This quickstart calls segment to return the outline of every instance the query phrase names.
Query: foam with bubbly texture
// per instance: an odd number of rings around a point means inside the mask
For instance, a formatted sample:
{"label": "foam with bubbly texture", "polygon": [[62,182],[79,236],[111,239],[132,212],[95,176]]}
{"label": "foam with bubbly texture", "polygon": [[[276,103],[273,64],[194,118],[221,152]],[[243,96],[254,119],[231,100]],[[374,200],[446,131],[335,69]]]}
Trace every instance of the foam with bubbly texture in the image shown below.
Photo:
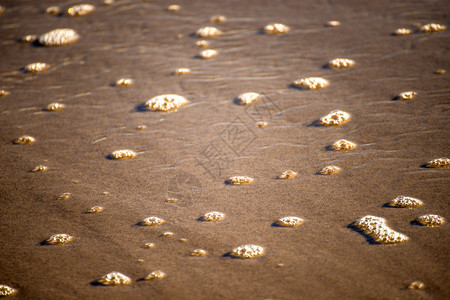
{"label": "foam with bubbly texture", "polygon": [[205,49],[199,53],[199,57],[203,59],[208,59],[216,57],[218,54],[219,53],[215,50],[211,49]]}
{"label": "foam with bubbly texture", "polygon": [[405,28],[398,28],[400,29],[396,29],[393,34],[399,36],[410,35],[412,32],[412,30]]}
{"label": "foam with bubbly texture", "polygon": [[197,30],[196,33],[197,36],[203,38],[209,38],[218,36],[222,35],[222,31],[215,27],[207,26],[208,27],[204,27]]}
{"label": "foam with bubbly texture", "polygon": [[67,28],[63,28],[61,29],[55,29],[46,33],[42,34],[39,38],[39,43],[45,46],[51,47],[56,46],[60,46],[69,45],[74,43],[79,40],[80,37],[76,31],[72,29]]}
{"label": "foam with bubbly texture", "polygon": [[227,181],[229,184],[236,185],[245,185],[252,184],[254,181],[254,179],[250,177],[246,176],[232,176],[234,177],[230,177]]}
{"label": "foam with bubbly texture", "polygon": [[47,245],[48,244],[55,245],[66,244],[71,243],[74,239],[74,237],[68,234],[54,234],[46,240]]}
{"label": "foam with bubbly texture", "polygon": [[134,80],[130,78],[121,78],[116,81],[115,86],[131,86],[134,82]]}
{"label": "foam with bubbly texture", "polygon": [[140,225],[149,226],[158,226],[163,224],[166,223],[164,220],[159,218],[155,216],[151,216],[151,217],[146,218],[139,223]]}
{"label": "foam with bubbly texture", "polygon": [[431,33],[440,32],[446,30],[447,27],[444,25],[433,23],[428,23],[430,24],[426,24],[421,27],[420,26],[420,31],[424,33]]}
{"label": "foam with bubbly texture", "polygon": [[434,214],[427,214],[419,217],[415,220],[416,222],[417,223],[425,226],[434,227],[438,227],[444,225],[446,222],[445,218],[441,216]]}
{"label": "foam with bubbly texture", "polygon": [[164,278],[168,275],[167,274],[161,271],[154,271],[152,272],[146,276],[145,275],[145,280],[159,280]]}
{"label": "foam with bubbly texture", "polygon": [[387,203],[387,205],[391,207],[406,208],[412,209],[420,207],[421,207],[425,204],[420,200],[412,197],[403,196],[399,196]]}
{"label": "foam with bubbly texture", "polygon": [[95,6],[90,4],[79,4],[81,5],[76,5],[68,9],[68,14],[73,17],[82,16],[84,16],[90,14],[95,11]]}
{"label": "foam with bubbly texture", "polygon": [[107,274],[103,276],[99,279],[96,281],[99,283],[106,286],[122,286],[129,285],[133,282],[132,281],[129,277],[121,273],[114,271],[112,272]]}
{"label": "foam with bubbly texture", "polygon": [[248,245],[242,245],[233,249],[229,254],[234,257],[239,258],[247,259],[251,259],[263,256],[265,252],[264,248],[260,246],[251,244],[246,244]]}
{"label": "foam with bubbly texture", "polygon": [[112,159],[118,160],[131,159],[136,157],[137,155],[134,151],[126,149],[124,150],[117,150],[112,152],[109,156]]}
{"label": "foam with bubbly texture", "polygon": [[43,165],[37,165],[36,167],[32,169],[32,172],[46,172],[50,169],[47,166]]}
{"label": "foam with bubbly texture", "polygon": [[24,67],[25,71],[31,73],[37,73],[47,71],[49,68],[50,70],[50,65],[46,63],[40,62],[36,62],[27,65]]}
{"label": "foam with bubbly texture", "polygon": [[372,216],[369,215],[364,217],[353,222],[352,225],[365,233],[373,238],[375,242],[382,244],[396,244],[405,242],[409,240],[407,236],[392,229],[386,225],[386,220],[380,217]]}
{"label": "foam with bubbly texture", "polygon": [[7,285],[1,284],[0,285],[0,297],[6,297],[16,295],[18,292],[18,290]]}
{"label": "foam with bubbly texture", "polygon": [[303,224],[304,222],[304,220],[298,217],[290,216],[286,217],[284,217],[276,221],[276,223],[278,226],[285,227],[297,227]]}
{"label": "foam with bubbly texture", "polygon": [[221,212],[215,211],[211,212],[210,212],[203,215],[202,218],[203,221],[215,222],[224,220],[225,216],[225,214]]}
{"label": "foam with bubbly texture", "polygon": [[449,168],[450,166],[450,159],[445,157],[441,158],[434,159],[428,162],[426,165],[429,168]]}
{"label": "foam with bubbly texture", "polygon": [[196,249],[191,252],[191,256],[207,256],[208,254],[209,253],[205,250],[201,249]]}
{"label": "foam with bubbly texture", "polygon": [[290,170],[288,170],[284,172],[278,177],[281,179],[292,179],[298,176],[298,173],[294,171]]}
{"label": "foam with bubbly texture", "polygon": [[333,110],[328,114],[320,118],[320,123],[325,126],[337,126],[342,125],[349,121],[351,117],[350,118],[350,114],[340,110]]}
{"label": "foam with bubbly texture", "polygon": [[208,41],[204,40],[198,40],[200,41],[196,41],[195,45],[197,46],[195,47],[203,48],[207,47],[211,44]]}
{"label": "foam with bubbly texture", "polygon": [[249,105],[258,100],[261,96],[259,93],[253,92],[247,92],[241,94],[236,98],[239,104],[242,105]]}
{"label": "foam with bubbly texture", "polygon": [[355,65],[355,61],[350,59],[344,58],[337,58],[328,62],[328,66],[334,68],[347,68],[352,67]]}
{"label": "foam with bubbly texture", "polygon": [[320,171],[320,174],[325,175],[332,175],[337,174],[341,172],[341,168],[338,167],[333,165],[331,165],[324,168]]}
{"label": "foam with bubbly texture", "polygon": [[290,28],[286,25],[279,23],[272,23],[270,24],[269,24],[264,27],[264,32],[267,34],[285,34],[289,32],[290,30]]}
{"label": "foam with bubbly texture", "polygon": [[153,243],[147,243],[143,245],[143,247],[149,249],[154,248],[157,246]]}
{"label": "foam with bubbly texture", "polygon": [[56,111],[63,110],[65,108],[65,104],[59,103],[55,103],[57,102],[53,103],[52,103],[46,106],[45,110],[48,111]]}
{"label": "foam with bubbly texture", "polygon": [[191,69],[187,68],[179,68],[175,70],[174,74],[178,76],[190,74],[191,73]]}
{"label": "foam with bubbly texture", "polygon": [[417,95],[417,93],[413,91],[406,91],[408,92],[403,92],[398,95],[397,98],[401,100],[413,100]]}
{"label": "foam with bubbly texture", "polygon": [[409,290],[410,289],[419,290],[425,289],[426,287],[424,283],[420,281],[415,281],[408,285]]}
{"label": "foam with bubbly texture", "polygon": [[354,150],[357,146],[355,143],[344,139],[341,139],[333,143],[332,148],[333,149],[339,151],[345,151]]}
{"label": "foam with bubbly texture", "polygon": [[173,112],[177,110],[190,102],[187,99],[182,96],[173,94],[165,94],[163,95],[159,95],[152,98],[145,103],[145,107],[149,109],[154,111],[165,112]]}
{"label": "foam with bubbly texture", "polygon": [[225,16],[221,15],[215,15],[210,18],[210,22],[221,23],[226,22],[227,18]]}
{"label": "foam with bubbly texture", "polygon": [[32,144],[36,142],[36,139],[34,137],[26,135],[24,135],[18,138],[13,142],[16,144]]}
{"label": "foam with bubbly texture", "polygon": [[308,77],[310,78],[305,78],[294,81],[292,84],[294,86],[305,89],[314,90],[325,88],[329,86],[329,82],[325,79],[320,77]]}
{"label": "foam with bubbly texture", "polygon": [[104,208],[100,206],[94,206],[87,210],[87,213],[91,213],[94,214],[98,213],[103,212]]}

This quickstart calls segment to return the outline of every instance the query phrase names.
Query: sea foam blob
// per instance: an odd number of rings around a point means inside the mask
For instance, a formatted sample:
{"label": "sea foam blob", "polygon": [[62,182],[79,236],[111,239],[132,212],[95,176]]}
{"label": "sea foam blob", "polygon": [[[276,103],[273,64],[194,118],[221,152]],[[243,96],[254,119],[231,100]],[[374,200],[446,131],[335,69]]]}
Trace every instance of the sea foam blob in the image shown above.
{"label": "sea foam blob", "polygon": [[50,47],[55,46],[61,46],[68,45],[74,43],[79,40],[80,37],[75,30],[67,28],[63,28],[61,29],[56,29],[43,34],[39,37],[39,43],[42,45]]}
{"label": "sea foam blob", "polygon": [[99,283],[106,286],[122,286],[129,285],[133,282],[132,281],[129,277],[121,273],[117,272],[114,271],[103,276],[99,279],[96,281]]}
{"label": "sea foam blob", "polygon": [[386,220],[380,217],[372,216],[369,215],[364,217],[353,222],[352,225],[365,233],[373,238],[375,242],[382,244],[396,244],[405,242],[409,240],[407,236],[392,229],[386,225]]}
{"label": "sea foam blob", "polygon": [[190,102],[187,99],[182,96],[177,95],[173,94],[165,94],[163,95],[159,95],[152,98],[145,103],[145,107],[151,110],[161,112],[173,112],[177,110]]}
{"label": "sea foam blob", "polygon": [[264,248],[260,246],[251,244],[246,244],[248,245],[244,245],[234,248],[229,254],[234,257],[239,258],[247,259],[251,259],[263,256],[265,252]]}

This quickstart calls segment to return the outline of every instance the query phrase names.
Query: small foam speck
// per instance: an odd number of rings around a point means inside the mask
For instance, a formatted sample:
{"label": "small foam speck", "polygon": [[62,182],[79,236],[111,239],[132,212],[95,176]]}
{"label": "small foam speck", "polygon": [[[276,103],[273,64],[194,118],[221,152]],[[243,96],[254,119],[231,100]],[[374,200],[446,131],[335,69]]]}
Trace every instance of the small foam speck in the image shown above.
{"label": "small foam speck", "polygon": [[325,175],[334,175],[340,173],[342,171],[341,168],[340,168],[336,166],[332,165],[324,168],[320,171],[320,174]]}
{"label": "small foam speck", "polygon": [[153,243],[146,243],[142,246],[147,249],[155,248],[157,246]]}
{"label": "small foam speck", "polygon": [[397,98],[401,100],[413,100],[417,95],[417,93],[413,91],[406,91],[408,92],[403,92],[398,95]]}
{"label": "small foam speck", "polygon": [[334,68],[349,68],[354,66],[355,65],[355,61],[351,59],[343,58],[337,58],[328,62],[328,66]]}
{"label": "small foam speck", "polygon": [[286,217],[284,217],[276,221],[276,223],[278,226],[285,227],[297,227],[303,224],[304,222],[304,220],[298,217],[290,216]]}
{"label": "small foam speck", "polygon": [[421,27],[420,26],[420,31],[424,33],[433,33],[440,32],[446,30],[447,27],[444,25],[439,24],[435,23],[428,23],[430,24],[426,24]]}
{"label": "small foam speck", "polygon": [[133,79],[129,78],[121,78],[116,81],[115,86],[122,87],[129,86],[133,85],[134,81]]}
{"label": "small foam speck", "polygon": [[210,22],[218,23],[222,23],[227,21],[227,18],[225,16],[221,15],[215,15],[210,18]]}
{"label": "small foam speck", "polygon": [[196,47],[200,48],[204,48],[209,46],[211,44],[208,41],[204,40],[198,40],[200,41],[196,41],[196,44],[195,42]]}
{"label": "small foam speck", "polygon": [[109,156],[109,158],[117,160],[131,159],[136,157],[137,155],[134,151],[126,149],[124,150],[117,150],[112,152]]}
{"label": "small foam speck", "polygon": [[68,9],[68,14],[73,17],[82,16],[84,16],[90,14],[95,11],[95,6],[90,4],[81,4],[79,5],[75,5]]}
{"label": "small foam speck", "polygon": [[140,225],[147,226],[159,226],[166,223],[164,220],[154,216],[146,218],[139,223]]}
{"label": "small foam speck", "polygon": [[46,243],[51,245],[55,245],[66,244],[71,243],[74,239],[74,237],[68,234],[54,234],[46,240]]}
{"label": "small foam speck", "polygon": [[25,66],[24,69],[26,72],[33,73],[37,73],[46,71],[50,69],[50,65],[46,63],[40,62],[34,62],[36,63],[32,63]]}
{"label": "small foam speck", "polygon": [[267,34],[285,34],[289,32],[290,30],[290,28],[286,25],[279,23],[272,23],[270,24],[269,24],[264,27],[264,32]]}
{"label": "small foam speck", "polygon": [[335,20],[330,20],[332,21],[328,21],[325,25],[327,27],[338,27],[342,24],[339,21]]}
{"label": "small foam speck", "polygon": [[168,275],[167,274],[161,271],[154,271],[145,276],[145,280],[159,280],[164,278]]}
{"label": "small foam speck", "polygon": [[43,165],[37,165],[36,167],[32,169],[32,172],[46,172],[50,169],[47,166]]}
{"label": "small foam speck", "polygon": [[254,181],[254,179],[250,177],[246,176],[232,176],[234,177],[230,177],[227,181],[227,183],[234,185],[248,185],[253,183]]}
{"label": "small foam speck", "polygon": [[215,57],[219,54],[218,53],[216,50],[210,49],[205,49],[199,53],[199,57],[203,59],[210,59]]}
{"label": "small foam speck", "polygon": [[419,290],[425,289],[426,287],[424,283],[420,281],[415,281],[413,282],[408,285],[408,289]]}
{"label": "small foam speck", "polygon": [[325,79],[320,77],[307,77],[309,78],[304,78],[297,80],[292,83],[292,85],[303,89],[316,90],[325,88],[329,86],[329,82]]}
{"label": "small foam speck", "polygon": [[201,249],[196,249],[191,252],[191,256],[207,256],[208,254],[209,253],[205,250]]}
{"label": "small foam speck", "polygon": [[66,200],[70,199],[72,195],[70,194],[72,193],[65,192],[67,193],[63,193],[58,196],[58,200]]}
{"label": "small foam speck", "polygon": [[350,141],[343,139],[341,139],[332,144],[332,149],[334,150],[341,151],[345,151],[354,150],[357,146],[356,144]]}
{"label": "small foam speck", "polygon": [[320,118],[320,123],[325,126],[337,126],[342,125],[346,123],[351,119],[350,114],[340,110],[333,110],[328,114]]}
{"label": "small foam speck", "polygon": [[0,89],[0,97],[5,97],[10,95],[10,92],[7,91],[2,89],[1,91]]}
{"label": "small foam speck", "polygon": [[196,33],[197,36],[203,38],[209,38],[218,36],[222,35],[222,31],[216,28],[216,27],[206,26],[208,27],[204,27],[197,30]]}
{"label": "small foam speck", "polygon": [[47,8],[46,11],[47,14],[51,14],[55,15],[60,13],[61,11],[60,7],[56,6],[51,6]]}
{"label": "small foam speck", "polygon": [[32,144],[36,142],[36,139],[34,137],[26,135],[24,135],[18,138],[14,141],[14,144]]}
{"label": "small foam speck", "polygon": [[412,34],[412,30],[405,28],[398,28],[400,29],[396,29],[393,33],[394,35],[401,36],[408,35]]}
{"label": "small foam speck", "polygon": [[277,178],[284,179],[292,179],[298,176],[298,173],[294,171],[290,170],[288,170],[284,172]]}
{"label": "small foam speck", "polygon": [[247,92],[241,94],[236,98],[238,103],[245,106],[251,104],[259,99],[261,95],[259,93],[253,92]]}
{"label": "small foam speck", "polygon": [[55,103],[57,102],[49,104],[48,104],[45,109],[47,111],[57,111],[65,109],[66,106],[65,105],[61,103]]}
{"label": "small foam speck", "polygon": [[104,208],[100,206],[94,206],[90,208],[87,210],[87,214],[88,213],[96,214],[104,211]]}
{"label": "small foam speck", "polygon": [[179,68],[174,71],[174,74],[178,76],[187,75],[191,73],[191,69],[187,68]]}
{"label": "small foam speck", "polygon": [[179,11],[181,8],[181,6],[176,4],[171,4],[173,5],[169,5],[167,8],[168,11],[175,12]]}

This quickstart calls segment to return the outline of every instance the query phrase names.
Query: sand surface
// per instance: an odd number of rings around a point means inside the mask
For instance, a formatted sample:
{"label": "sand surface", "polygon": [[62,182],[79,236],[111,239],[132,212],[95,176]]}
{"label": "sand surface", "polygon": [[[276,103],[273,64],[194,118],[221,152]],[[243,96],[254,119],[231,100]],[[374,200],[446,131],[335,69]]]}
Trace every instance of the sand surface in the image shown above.
{"label": "sand surface", "polygon": [[[19,289],[18,299],[449,299],[450,226],[431,228],[410,223],[418,216],[430,213],[449,218],[449,169],[424,169],[423,164],[438,157],[450,157],[449,137],[450,99],[449,73],[442,75],[433,73],[439,69],[450,70],[450,30],[432,34],[416,33],[406,36],[392,36],[394,30],[432,22],[450,26],[448,1],[283,1],[279,0],[211,1],[119,1],[106,7],[101,1],[86,1],[97,6],[93,13],[83,18],[45,14],[46,7],[57,4],[64,10],[81,2],[2,0],[5,11],[0,17],[0,88],[11,92],[0,100],[0,283]],[[348,225],[367,214],[385,218],[391,228],[410,237],[408,242],[393,246],[375,244]],[[48,48],[19,42],[24,35],[44,33],[57,28],[71,28],[77,31],[81,40],[70,46]],[[160,94],[179,94],[191,102],[175,112],[167,114],[144,110],[145,101]],[[224,34],[208,40],[218,55],[206,61],[197,57],[195,30],[205,26],[217,26]],[[252,260],[232,259],[225,253],[244,243],[264,246],[265,256]],[[134,280],[132,286],[102,287],[91,283],[111,271],[119,271]],[[340,127],[318,127],[318,119],[336,108],[351,114],[351,120]],[[308,77],[324,77],[331,85],[321,90],[302,90],[289,86],[293,81]],[[392,208],[382,206],[399,195],[415,197],[426,203],[418,209]],[[77,239],[68,245],[42,245],[42,241],[57,233],[68,233]],[[245,92],[257,92],[264,96],[250,106],[237,105],[235,97]],[[268,35],[261,32],[265,25],[276,22],[290,26],[286,35]],[[355,66],[347,69],[332,69],[325,67],[329,60],[340,57],[355,60]],[[271,226],[285,216],[299,216],[305,223],[295,228]],[[21,72],[22,67],[34,62],[44,62],[52,66],[48,71],[35,74]],[[342,138],[358,144],[354,151],[330,151],[330,145]],[[110,152],[124,149],[136,151],[136,159],[108,160]],[[248,176],[255,179],[252,185],[238,186],[224,184],[230,176]],[[210,211],[222,211],[227,217],[221,222],[201,222],[198,218]],[[138,226],[139,221],[154,215],[166,221],[162,226]],[[331,176],[317,175],[327,165],[337,165],[343,172]],[[33,145],[17,145],[12,142],[23,134],[37,138]],[[140,280],[153,271],[162,270],[168,277],[157,281]],[[392,100],[401,92],[416,91],[418,96],[410,101]],[[275,179],[286,170],[298,171],[298,177],[289,180]],[[64,103],[66,109],[50,112],[43,109],[52,102]],[[133,86],[117,87],[113,85],[119,78],[133,78]],[[416,279],[426,284],[425,290],[411,290],[406,287]],[[198,258],[189,255],[195,249],[205,249],[210,255]],[[228,17],[225,23],[209,23],[214,14]],[[192,73],[175,77],[174,70],[188,67]],[[39,164],[49,167],[49,172],[29,172]],[[105,209],[97,214],[84,213],[97,204]],[[324,26],[329,20],[340,20],[341,26],[333,28]],[[180,11],[167,11],[168,4],[180,4]],[[60,193],[72,193],[71,199],[57,200]],[[266,128],[256,128],[256,122],[268,122]],[[174,237],[160,237],[163,232],[174,232]],[[148,250],[142,245],[152,242],[157,246]],[[177,198],[179,202],[167,202],[167,198]]]}

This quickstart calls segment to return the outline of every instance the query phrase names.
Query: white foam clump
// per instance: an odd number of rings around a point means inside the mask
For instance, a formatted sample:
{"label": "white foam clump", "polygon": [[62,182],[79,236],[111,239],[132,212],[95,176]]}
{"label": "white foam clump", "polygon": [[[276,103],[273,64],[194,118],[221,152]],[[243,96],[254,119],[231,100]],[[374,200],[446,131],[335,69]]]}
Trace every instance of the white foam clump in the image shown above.
{"label": "white foam clump", "polygon": [[137,155],[134,151],[126,149],[122,150],[117,150],[112,152],[109,156],[112,159],[119,160],[135,158]]}
{"label": "white foam clump", "polygon": [[65,105],[61,103],[58,103],[54,102],[56,103],[52,103],[48,105],[47,105],[45,110],[48,111],[54,111],[63,110],[65,107]]}
{"label": "white foam clump", "polygon": [[386,220],[380,217],[368,215],[354,222],[351,224],[373,238],[375,242],[382,244],[396,244],[405,242],[409,240],[407,236],[392,229],[386,225]]}
{"label": "white foam clump", "polygon": [[42,62],[34,62],[36,63],[27,64],[29,65],[25,66],[25,71],[31,73],[36,73],[43,72],[49,69],[50,67],[50,65],[46,63]]}
{"label": "white foam clump", "polygon": [[103,285],[112,286],[121,286],[130,285],[132,281],[129,277],[121,273],[117,272],[114,271],[103,276],[99,279],[98,278],[97,282]]}
{"label": "white foam clump", "polygon": [[294,171],[290,170],[288,170],[284,172],[278,177],[281,179],[292,179],[298,176],[298,173]]}
{"label": "white foam clump", "polygon": [[153,271],[145,277],[145,280],[159,280],[165,278],[167,276],[166,273],[165,273],[161,271]]}
{"label": "white foam clump", "polygon": [[276,224],[279,226],[286,227],[297,227],[303,224],[304,222],[304,220],[298,217],[288,216],[289,217],[284,217],[278,220],[277,220]]}
{"label": "white foam clump", "polygon": [[159,95],[152,98],[145,103],[145,107],[149,109],[154,111],[165,112],[172,112],[177,110],[190,102],[187,99],[182,96],[173,94],[165,94],[163,95]]}
{"label": "white foam clump", "polygon": [[11,287],[7,285],[1,284],[0,285],[0,297],[6,297],[16,295],[18,292],[18,290]]}
{"label": "white foam clump", "polygon": [[320,77],[309,77],[307,78],[303,78],[295,81],[291,84],[293,85],[300,88],[314,90],[325,88],[329,86],[329,82],[325,79]]}
{"label": "white foam clump", "polygon": [[237,185],[246,185],[250,184],[254,182],[254,179],[250,177],[246,176],[232,176],[234,177],[230,177],[227,182],[230,184]]}
{"label": "white foam clump", "polygon": [[239,95],[237,98],[238,103],[245,106],[245,105],[249,105],[251,104],[260,98],[261,95],[259,93],[253,92],[247,92]]}
{"label": "white foam clump", "polygon": [[39,43],[45,46],[61,46],[68,45],[74,43],[79,40],[80,37],[76,31],[72,29],[67,28],[63,28],[61,29],[55,29],[46,33],[42,34],[39,38]]}
{"label": "white foam clump", "polygon": [[341,172],[341,168],[338,167],[333,165],[331,165],[323,168],[320,172],[320,174],[325,175],[333,175]]}
{"label": "white foam clump", "polygon": [[234,248],[229,254],[232,256],[237,258],[250,259],[256,258],[264,255],[265,251],[263,247],[256,245],[250,244],[246,244],[248,245],[244,245]]}
{"label": "white foam clump", "polygon": [[219,53],[215,50],[211,49],[205,49],[199,53],[199,57],[203,59],[208,59],[216,57],[218,54]]}
{"label": "white foam clump", "polygon": [[279,23],[271,23],[273,24],[269,24],[264,27],[264,32],[268,34],[285,34],[289,32],[290,30],[290,28],[286,25]]}
{"label": "white foam clump", "polygon": [[334,150],[341,151],[345,151],[354,150],[357,146],[355,143],[344,139],[341,139],[332,144],[332,149]]}
{"label": "white foam clump", "polygon": [[398,28],[400,29],[396,29],[393,34],[399,36],[409,35],[413,32],[409,29],[405,28]]}
{"label": "white foam clump", "polygon": [[69,235],[70,234],[54,234],[46,240],[47,245],[48,244],[55,245],[71,243],[74,239],[74,237]]}
{"label": "white foam clump", "polygon": [[322,125],[329,126],[338,126],[344,124],[350,120],[350,116],[351,115],[346,112],[339,110],[333,110],[328,114],[320,118],[320,122]]}
{"label": "white foam clump", "polygon": [[164,224],[165,222],[164,220],[154,216],[146,218],[140,222],[141,225],[150,226],[158,226]]}
{"label": "white foam clump", "polygon": [[444,25],[433,23],[423,25],[420,29],[420,31],[424,33],[431,33],[440,32],[446,30],[447,27]]}
{"label": "white foam clump", "polygon": [[36,142],[36,139],[34,137],[26,135],[24,135],[18,138],[13,142],[16,144],[32,144]]}
{"label": "white foam clump", "polygon": [[89,14],[95,11],[95,6],[90,4],[79,4],[81,5],[76,5],[68,9],[68,14],[73,17],[80,16],[84,16]]}
{"label": "white foam clump", "polygon": [[450,159],[445,157],[441,158],[434,159],[428,162],[426,165],[429,168],[446,168],[450,167]]}
{"label": "white foam clump", "polygon": [[446,222],[445,218],[441,216],[434,214],[426,214],[428,215],[423,215],[417,218],[415,221],[420,224],[426,226],[432,227],[436,227],[444,225]]}
{"label": "white foam clump", "polygon": [[413,91],[406,91],[408,92],[403,92],[398,95],[397,98],[401,100],[413,100],[417,95],[417,93]]}
{"label": "white foam clump", "polygon": [[202,220],[211,222],[215,222],[223,220],[225,218],[225,214],[221,212],[215,211],[207,213],[202,216]]}
{"label": "white foam clump", "polygon": [[420,207],[424,205],[424,204],[421,200],[411,197],[403,196],[399,196],[394,199],[390,201],[387,205],[392,207],[407,208],[412,209]]}
{"label": "white foam clump", "polygon": [[333,68],[347,68],[352,67],[355,65],[355,61],[350,59],[344,58],[337,58],[330,61],[329,61],[328,65]]}
{"label": "white foam clump", "polygon": [[222,31],[218,29],[215,27],[214,27],[209,26],[198,29],[196,32],[196,35],[203,38],[209,38],[218,36],[222,35]]}

